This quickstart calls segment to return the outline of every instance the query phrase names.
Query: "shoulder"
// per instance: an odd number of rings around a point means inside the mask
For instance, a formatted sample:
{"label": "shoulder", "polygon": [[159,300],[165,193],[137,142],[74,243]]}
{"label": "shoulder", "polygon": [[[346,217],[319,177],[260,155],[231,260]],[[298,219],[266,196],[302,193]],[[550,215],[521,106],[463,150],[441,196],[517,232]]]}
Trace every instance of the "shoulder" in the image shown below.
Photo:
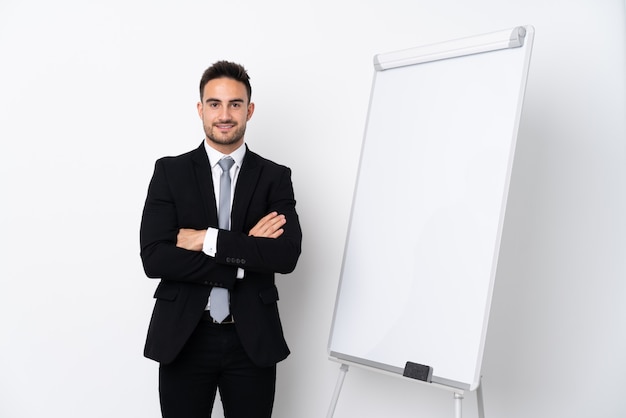
{"label": "shoulder", "polygon": [[205,151],[202,146],[195,149],[179,155],[173,156],[166,156],[159,158],[156,162],[156,166],[161,165],[165,167],[171,167],[173,168],[187,165],[194,161],[203,162],[208,162],[208,158]]}
{"label": "shoulder", "polygon": [[267,158],[263,157],[247,148],[244,163],[244,165],[257,166],[261,167],[264,169],[279,171],[284,171],[291,172],[290,168],[284,165],[278,163]]}

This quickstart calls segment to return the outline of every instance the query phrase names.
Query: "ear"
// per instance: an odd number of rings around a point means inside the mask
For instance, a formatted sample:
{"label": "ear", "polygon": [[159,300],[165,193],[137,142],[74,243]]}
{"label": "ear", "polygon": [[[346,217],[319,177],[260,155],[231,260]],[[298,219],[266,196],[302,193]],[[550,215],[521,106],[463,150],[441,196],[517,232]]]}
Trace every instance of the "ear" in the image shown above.
{"label": "ear", "polygon": [[251,118],[254,112],[255,106],[253,102],[249,103],[247,111],[247,117],[246,121],[249,121]]}
{"label": "ear", "polygon": [[197,109],[199,117],[202,119],[202,113],[203,107],[202,102],[198,102],[197,105]]}

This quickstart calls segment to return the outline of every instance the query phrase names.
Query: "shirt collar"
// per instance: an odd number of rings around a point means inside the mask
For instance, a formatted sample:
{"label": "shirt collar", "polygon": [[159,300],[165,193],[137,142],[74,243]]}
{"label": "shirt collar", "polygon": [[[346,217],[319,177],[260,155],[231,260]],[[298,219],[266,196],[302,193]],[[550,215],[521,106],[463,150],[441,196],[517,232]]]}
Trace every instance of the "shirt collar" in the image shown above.
{"label": "shirt collar", "polygon": [[[227,155],[221,153],[208,145],[206,139],[203,142],[205,150],[207,154],[211,168],[215,167],[221,158]],[[245,153],[246,149],[245,144],[243,144],[229,155],[229,156],[233,158],[236,167],[241,167]]]}

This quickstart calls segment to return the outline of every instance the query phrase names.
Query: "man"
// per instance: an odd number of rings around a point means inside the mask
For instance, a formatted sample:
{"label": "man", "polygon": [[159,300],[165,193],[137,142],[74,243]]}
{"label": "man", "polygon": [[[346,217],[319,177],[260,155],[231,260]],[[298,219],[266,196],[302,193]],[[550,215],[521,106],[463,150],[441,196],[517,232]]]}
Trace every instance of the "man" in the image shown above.
{"label": "man", "polygon": [[[227,418],[271,417],[275,390],[276,364],[290,354],[283,335],[277,307],[278,295],[274,280],[275,273],[289,273],[294,270],[301,251],[301,230],[296,209],[290,169],[263,158],[249,150],[244,141],[246,126],[254,111],[248,74],[241,65],[219,60],[205,71],[200,82],[200,101],[196,106],[204,127],[205,139],[197,149],[176,157],[166,157],[158,160],[149,186],[141,223],[141,257],[147,277],[161,279],[154,296],[156,300],[145,347],[145,356],[159,362],[159,387],[162,415],[166,418],[210,418],[217,388]],[[232,167],[222,169],[222,158],[231,159]]]}

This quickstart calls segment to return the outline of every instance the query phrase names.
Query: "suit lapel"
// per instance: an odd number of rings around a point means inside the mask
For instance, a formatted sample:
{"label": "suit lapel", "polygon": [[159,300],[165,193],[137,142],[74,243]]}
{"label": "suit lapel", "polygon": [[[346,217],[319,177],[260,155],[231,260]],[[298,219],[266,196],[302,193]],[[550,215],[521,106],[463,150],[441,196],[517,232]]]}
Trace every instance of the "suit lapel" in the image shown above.
{"label": "suit lapel", "polygon": [[203,143],[192,154],[193,167],[200,191],[205,212],[208,218],[209,226],[217,227],[218,221],[216,202],[210,164]]}
{"label": "suit lapel", "polygon": [[231,229],[235,231],[243,231],[246,219],[246,212],[261,174],[261,165],[257,156],[246,147],[246,152],[236,185],[233,202],[233,206],[231,210]]}

